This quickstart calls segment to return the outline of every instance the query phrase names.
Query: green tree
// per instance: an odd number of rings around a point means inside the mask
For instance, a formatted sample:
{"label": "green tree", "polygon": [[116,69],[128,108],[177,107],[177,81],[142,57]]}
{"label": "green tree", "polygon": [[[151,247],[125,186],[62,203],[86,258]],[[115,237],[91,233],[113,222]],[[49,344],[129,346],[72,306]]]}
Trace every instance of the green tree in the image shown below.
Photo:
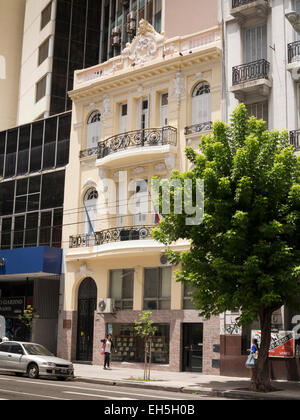
{"label": "green tree", "polygon": [[151,320],[152,312],[143,312],[140,316],[140,320],[135,322],[135,330],[138,336],[140,336],[144,341],[144,349],[145,353],[144,364],[144,380],[150,380],[151,371],[152,351],[152,341],[155,334],[157,330],[157,327],[153,325],[153,321]]}
{"label": "green tree", "polygon": [[[241,104],[234,110],[230,126],[218,121],[213,126],[213,134],[201,137],[199,154],[191,148],[186,149],[187,158],[195,165],[191,171],[183,173],[173,172],[171,180],[193,179],[204,179],[204,222],[197,226],[187,226],[186,221],[187,214],[174,214],[171,204],[171,214],[165,214],[158,228],[154,230],[153,237],[166,245],[170,245],[180,238],[190,240],[191,246],[189,250],[177,256],[170,248],[167,254],[170,261],[182,265],[177,274],[177,279],[195,287],[193,297],[196,308],[207,318],[240,307],[239,325],[249,325],[259,318],[262,334],[259,356],[251,384],[252,390],[266,392],[271,390],[268,354],[271,337],[271,314],[283,305],[295,306],[299,303],[300,291],[299,279],[300,275],[299,230],[300,224],[300,162],[289,143],[287,132],[267,131],[264,121],[248,117],[245,105]],[[172,199],[176,194],[176,189],[172,189]],[[160,205],[164,198],[160,197]]]}
{"label": "green tree", "polygon": [[39,318],[39,316],[36,312],[36,311],[31,305],[27,305],[26,309],[24,309],[23,314],[18,316],[18,319],[23,323],[27,330],[31,333],[33,324],[33,320]]}

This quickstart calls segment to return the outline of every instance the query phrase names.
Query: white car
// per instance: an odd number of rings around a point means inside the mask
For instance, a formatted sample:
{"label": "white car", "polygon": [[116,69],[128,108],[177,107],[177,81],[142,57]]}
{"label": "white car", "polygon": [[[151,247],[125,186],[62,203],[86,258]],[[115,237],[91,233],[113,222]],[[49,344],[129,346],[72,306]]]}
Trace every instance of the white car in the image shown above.
{"label": "white car", "polygon": [[41,345],[33,343],[27,343],[11,341],[0,343],[0,371],[12,372],[20,375],[27,374],[29,378],[35,379],[40,376],[55,377],[60,380],[73,379],[74,377],[74,371],[73,364],[68,361],[56,357],[44,347]]}

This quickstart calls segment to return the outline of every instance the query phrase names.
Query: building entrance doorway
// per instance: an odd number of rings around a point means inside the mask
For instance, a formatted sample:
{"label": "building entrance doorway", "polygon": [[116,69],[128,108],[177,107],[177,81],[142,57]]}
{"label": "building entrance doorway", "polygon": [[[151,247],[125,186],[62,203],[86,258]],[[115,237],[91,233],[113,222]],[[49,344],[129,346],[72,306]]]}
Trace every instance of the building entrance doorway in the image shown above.
{"label": "building entrance doorway", "polygon": [[182,333],[183,341],[182,340],[183,348],[182,352],[183,356],[183,365],[182,367],[183,371],[202,372],[203,366],[203,323],[195,323],[193,324],[183,324],[183,329]]}
{"label": "building entrance doorway", "polygon": [[92,278],[86,278],[81,284],[79,289],[78,296],[78,315],[77,338],[77,353],[76,360],[84,362],[92,362],[93,358],[93,347],[94,325],[94,313],[96,309],[97,301],[97,288],[96,284]]}

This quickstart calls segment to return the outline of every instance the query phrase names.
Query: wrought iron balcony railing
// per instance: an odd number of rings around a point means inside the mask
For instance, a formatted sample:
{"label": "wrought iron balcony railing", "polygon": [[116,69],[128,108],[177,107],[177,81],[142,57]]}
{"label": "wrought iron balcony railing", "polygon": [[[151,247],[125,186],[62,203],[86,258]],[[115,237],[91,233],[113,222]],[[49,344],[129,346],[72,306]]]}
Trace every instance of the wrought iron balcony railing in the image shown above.
{"label": "wrought iron balcony railing", "polygon": [[74,248],[87,247],[97,246],[109,243],[128,241],[139,240],[151,239],[151,234],[155,226],[132,226],[130,227],[121,227],[104,230],[100,232],[95,232],[95,234],[84,234],[70,237],[70,242],[69,244],[70,248]]}
{"label": "wrought iron balcony railing", "polygon": [[264,59],[262,59],[253,62],[233,67],[232,76],[232,81],[233,85],[237,85],[241,83],[252,81],[260,79],[269,79],[270,63]]}
{"label": "wrought iron balcony railing", "polygon": [[300,41],[296,41],[292,43],[289,43],[288,46],[288,63],[291,63],[296,61],[300,61]]}
{"label": "wrought iron balcony railing", "polygon": [[295,147],[296,151],[300,151],[300,130],[293,130],[295,131],[290,131],[290,143]]}
{"label": "wrought iron balcony railing", "polygon": [[168,126],[161,128],[153,128],[133,131],[120,134],[112,137],[104,141],[98,143],[99,148],[98,159],[101,159],[112,154],[133,148],[147,147],[152,146],[177,145],[177,129],[173,127]]}
{"label": "wrought iron balcony railing", "polygon": [[[257,0],[232,0],[232,8],[236,8],[244,5],[252,3]],[[268,0],[264,0],[267,2],[268,2]]]}
{"label": "wrought iron balcony railing", "polygon": [[99,152],[99,148],[98,146],[96,147],[87,149],[80,152],[80,158],[84,158],[92,156],[97,156]]}
{"label": "wrought iron balcony railing", "polygon": [[212,129],[212,123],[211,121],[209,122],[201,123],[190,126],[185,128],[185,135],[188,135],[200,133],[206,131],[208,131]]}

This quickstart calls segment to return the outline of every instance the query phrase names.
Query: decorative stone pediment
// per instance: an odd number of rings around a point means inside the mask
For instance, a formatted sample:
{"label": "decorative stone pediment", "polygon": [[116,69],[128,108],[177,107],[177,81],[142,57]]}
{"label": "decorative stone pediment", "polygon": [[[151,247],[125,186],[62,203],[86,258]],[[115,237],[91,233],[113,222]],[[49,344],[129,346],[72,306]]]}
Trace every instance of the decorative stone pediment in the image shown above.
{"label": "decorative stone pediment", "polygon": [[122,52],[122,59],[128,59],[131,65],[140,65],[145,63],[158,57],[159,52],[164,45],[165,40],[164,36],[156,32],[153,26],[145,20],[143,19],[139,22],[139,26],[136,37],[133,39],[132,44],[128,43],[125,48]]}

